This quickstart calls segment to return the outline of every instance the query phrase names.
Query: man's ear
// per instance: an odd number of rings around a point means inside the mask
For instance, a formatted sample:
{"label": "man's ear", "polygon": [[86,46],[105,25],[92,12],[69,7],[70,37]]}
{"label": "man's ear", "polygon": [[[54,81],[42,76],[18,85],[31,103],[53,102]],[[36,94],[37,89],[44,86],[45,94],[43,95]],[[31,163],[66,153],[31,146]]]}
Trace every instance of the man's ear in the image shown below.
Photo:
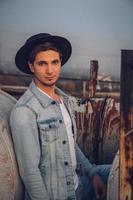
{"label": "man's ear", "polygon": [[28,61],[28,65],[32,73],[34,73],[34,69],[33,64]]}

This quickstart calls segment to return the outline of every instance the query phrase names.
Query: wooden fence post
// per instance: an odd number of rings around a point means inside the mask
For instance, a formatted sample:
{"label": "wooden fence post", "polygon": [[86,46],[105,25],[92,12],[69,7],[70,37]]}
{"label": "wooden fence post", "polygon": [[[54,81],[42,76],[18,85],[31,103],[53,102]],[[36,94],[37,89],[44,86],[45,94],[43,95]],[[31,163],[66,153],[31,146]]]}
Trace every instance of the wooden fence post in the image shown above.
{"label": "wooden fence post", "polygon": [[121,63],[121,85],[120,106],[120,113],[121,117],[120,122],[120,185],[119,196],[119,200],[133,200],[133,50],[122,50],[121,55],[122,56]]}
{"label": "wooden fence post", "polygon": [[98,66],[98,61],[94,60],[91,60],[90,63],[90,71],[89,86],[89,97],[94,97],[96,88],[97,80]]}

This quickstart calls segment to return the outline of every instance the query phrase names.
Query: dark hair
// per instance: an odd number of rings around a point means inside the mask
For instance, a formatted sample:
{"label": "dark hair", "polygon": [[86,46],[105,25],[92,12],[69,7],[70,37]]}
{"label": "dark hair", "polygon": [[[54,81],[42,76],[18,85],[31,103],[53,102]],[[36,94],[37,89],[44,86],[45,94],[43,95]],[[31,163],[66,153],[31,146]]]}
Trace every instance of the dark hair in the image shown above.
{"label": "dark hair", "polygon": [[61,61],[62,59],[62,54],[60,50],[55,46],[56,45],[50,42],[45,42],[45,43],[37,45],[33,50],[29,53],[28,60],[31,64],[33,64],[36,56],[37,54],[38,53],[42,51],[53,50],[59,53],[60,59]]}

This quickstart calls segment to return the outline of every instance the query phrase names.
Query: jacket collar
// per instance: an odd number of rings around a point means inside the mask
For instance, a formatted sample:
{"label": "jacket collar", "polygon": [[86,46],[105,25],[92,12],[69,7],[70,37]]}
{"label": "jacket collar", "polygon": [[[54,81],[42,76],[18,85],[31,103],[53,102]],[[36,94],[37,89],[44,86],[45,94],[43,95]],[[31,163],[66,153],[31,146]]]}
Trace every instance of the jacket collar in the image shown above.
{"label": "jacket collar", "polygon": [[[44,94],[39,90],[38,89],[33,81],[32,81],[29,87],[29,89],[34,95],[36,97],[43,107],[46,107],[50,105],[50,104],[54,104],[57,103],[46,95]],[[67,104],[68,100],[69,97],[60,89],[56,87],[56,93],[61,96],[65,104]]]}

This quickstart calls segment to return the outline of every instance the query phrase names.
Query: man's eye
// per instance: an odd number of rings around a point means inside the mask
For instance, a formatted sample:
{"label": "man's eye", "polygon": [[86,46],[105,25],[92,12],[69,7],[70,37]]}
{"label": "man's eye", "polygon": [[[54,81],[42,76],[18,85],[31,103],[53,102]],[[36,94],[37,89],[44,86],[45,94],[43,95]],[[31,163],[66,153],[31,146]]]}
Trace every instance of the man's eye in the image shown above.
{"label": "man's eye", "polygon": [[60,61],[56,60],[54,61],[53,62],[54,66],[55,65],[59,64],[59,62]]}
{"label": "man's eye", "polygon": [[42,61],[38,62],[38,65],[43,66],[41,65],[46,65],[46,63]]}

